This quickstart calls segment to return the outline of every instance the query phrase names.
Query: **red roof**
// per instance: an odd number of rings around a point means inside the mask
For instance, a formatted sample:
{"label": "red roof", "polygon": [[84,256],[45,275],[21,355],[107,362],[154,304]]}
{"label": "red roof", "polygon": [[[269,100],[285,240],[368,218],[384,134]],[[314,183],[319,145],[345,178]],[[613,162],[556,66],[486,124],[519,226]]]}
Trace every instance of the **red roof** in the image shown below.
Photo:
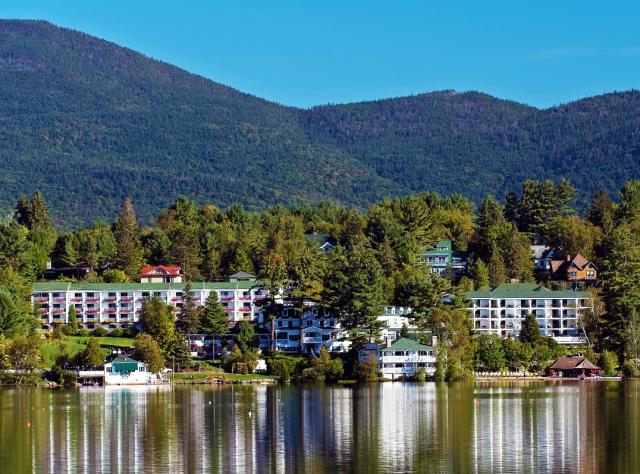
{"label": "red roof", "polygon": [[549,369],[554,370],[565,370],[584,369],[599,370],[599,368],[595,365],[582,356],[564,356],[557,360]]}
{"label": "red roof", "polygon": [[147,266],[142,268],[140,273],[141,277],[164,276],[180,276],[182,270],[180,266],[164,266]]}

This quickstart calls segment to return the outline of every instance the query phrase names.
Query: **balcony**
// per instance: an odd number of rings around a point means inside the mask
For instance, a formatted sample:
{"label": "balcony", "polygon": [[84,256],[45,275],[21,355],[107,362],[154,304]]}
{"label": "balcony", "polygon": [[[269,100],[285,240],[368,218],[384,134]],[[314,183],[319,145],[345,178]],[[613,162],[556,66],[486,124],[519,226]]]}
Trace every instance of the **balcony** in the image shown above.
{"label": "balcony", "polygon": [[120,300],[120,302],[133,302],[133,297],[122,297]]}
{"label": "balcony", "polygon": [[222,300],[220,301],[233,301],[234,299],[234,297],[225,297],[220,299]]}
{"label": "balcony", "polygon": [[91,315],[99,313],[99,309],[91,308],[86,310],[86,314],[91,314]]}
{"label": "balcony", "polygon": [[60,315],[65,313],[66,312],[62,309],[55,309],[51,312],[55,315]]}
{"label": "balcony", "polygon": [[64,297],[58,297],[54,298],[54,301],[57,302],[65,302],[66,300],[66,298]]}
{"label": "balcony", "polygon": [[82,302],[82,297],[73,297],[75,298],[70,298],[69,301],[72,302]]}
{"label": "balcony", "polygon": [[49,298],[47,297],[37,297],[39,298],[34,298],[34,301],[37,303],[47,303],[49,302]]}
{"label": "balcony", "polygon": [[117,310],[113,308],[110,308],[106,310],[106,313],[109,314],[114,314],[118,311]]}
{"label": "balcony", "polygon": [[99,300],[99,298],[97,297],[88,297],[84,300],[87,302],[98,302]]}
{"label": "balcony", "polygon": [[49,312],[50,311],[46,308],[40,308],[39,312],[42,314],[48,314]]}
{"label": "balcony", "polygon": [[115,297],[105,297],[104,299],[103,297],[103,302],[115,302],[117,298]]}
{"label": "balcony", "polygon": [[174,302],[182,302],[182,297],[175,297],[171,298],[171,301]]}

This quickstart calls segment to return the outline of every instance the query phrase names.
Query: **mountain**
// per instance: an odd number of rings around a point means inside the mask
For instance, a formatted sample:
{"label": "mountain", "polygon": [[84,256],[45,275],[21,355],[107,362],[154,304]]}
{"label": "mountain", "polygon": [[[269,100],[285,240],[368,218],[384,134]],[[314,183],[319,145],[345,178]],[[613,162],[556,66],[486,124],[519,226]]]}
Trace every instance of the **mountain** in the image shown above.
{"label": "mountain", "polygon": [[180,194],[223,207],[238,202],[252,209],[271,204],[331,199],[362,208],[381,197],[429,190],[447,194],[457,191],[477,201],[490,191],[498,196],[518,188],[523,178],[568,178],[579,188],[582,205],[599,186],[613,192],[625,181],[640,176],[640,91],[603,95],[544,110],[474,92],[445,91],[377,101],[300,109],[286,107],[243,93],[95,37],[39,21],[0,21],[0,208],[9,213],[19,195],[42,190],[59,225],[69,227],[98,218],[112,220],[125,196],[131,196],[141,221],[148,222]]}

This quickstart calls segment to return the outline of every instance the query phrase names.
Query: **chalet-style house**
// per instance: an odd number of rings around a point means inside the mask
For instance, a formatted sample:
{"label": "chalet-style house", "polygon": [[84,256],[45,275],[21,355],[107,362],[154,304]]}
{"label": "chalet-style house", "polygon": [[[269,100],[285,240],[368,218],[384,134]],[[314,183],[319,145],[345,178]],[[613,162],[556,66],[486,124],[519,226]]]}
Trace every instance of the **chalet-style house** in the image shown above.
{"label": "chalet-style house", "polygon": [[432,248],[424,250],[418,258],[416,263],[427,265],[430,267],[432,273],[436,273],[440,276],[444,276],[447,270],[451,269],[455,276],[461,276],[465,274],[467,265],[467,255],[463,252],[453,251],[451,240],[444,240],[436,243]]}
{"label": "chalet-style house", "polygon": [[182,267],[178,266],[161,266],[149,266],[143,267],[140,273],[140,283],[183,283]]}
{"label": "chalet-style house", "polygon": [[597,277],[598,269],[594,263],[578,253],[574,258],[567,256],[565,260],[553,260],[551,263],[551,276],[552,280],[569,282],[574,283],[580,282],[591,283],[597,281]]}
{"label": "chalet-style house", "polygon": [[582,356],[578,355],[572,356],[564,356],[559,359],[547,369],[547,375],[551,376],[574,377],[587,377],[596,376],[601,373],[601,369]]}

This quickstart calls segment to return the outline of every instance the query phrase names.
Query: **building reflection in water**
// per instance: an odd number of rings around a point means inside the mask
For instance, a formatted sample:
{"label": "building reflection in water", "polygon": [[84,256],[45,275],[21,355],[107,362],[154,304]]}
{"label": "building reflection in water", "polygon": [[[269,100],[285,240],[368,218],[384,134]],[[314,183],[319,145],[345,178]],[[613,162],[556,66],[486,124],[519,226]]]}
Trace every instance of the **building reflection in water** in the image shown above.
{"label": "building reflection in water", "polygon": [[76,391],[0,390],[0,462],[3,472],[290,472],[363,471],[502,472],[523,471],[592,472],[606,469],[624,471],[640,462],[639,394],[638,383],[509,383],[448,385],[390,383],[345,387],[288,386],[160,387],[83,389]]}

